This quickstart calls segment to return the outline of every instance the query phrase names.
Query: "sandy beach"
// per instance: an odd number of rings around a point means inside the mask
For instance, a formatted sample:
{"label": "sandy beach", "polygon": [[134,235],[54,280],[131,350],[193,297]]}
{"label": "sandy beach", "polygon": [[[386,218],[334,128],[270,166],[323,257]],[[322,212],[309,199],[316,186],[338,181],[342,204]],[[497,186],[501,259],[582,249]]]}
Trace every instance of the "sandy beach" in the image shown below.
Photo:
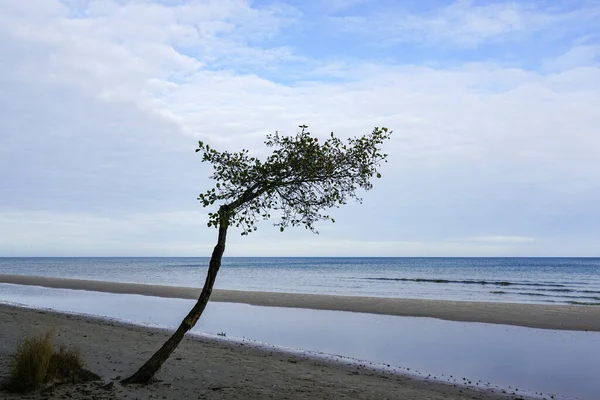
{"label": "sandy beach", "polygon": [[[289,354],[250,347],[246,345],[188,336],[158,373],[158,381],[147,386],[121,386],[117,381],[135,370],[169,335],[163,330],[136,326],[103,319],[0,305],[0,319],[2,326],[0,333],[0,379],[7,379],[10,356],[23,336],[53,330],[57,342],[80,348],[90,370],[102,376],[103,382],[75,385],[63,385],[42,393],[37,391],[26,396],[30,399],[147,399],[151,398],[166,399],[343,399],[482,399],[513,399],[519,396],[481,391],[369,369],[364,366],[351,366]],[[19,399],[23,396],[0,392],[0,398]],[[112,388],[102,387],[111,382],[115,382]]]}
{"label": "sandy beach", "polygon": [[[526,304],[455,301],[326,295],[222,290],[214,290],[211,301],[224,302],[243,303],[260,306],[269,306],[357,312],[402,316],[427,317],[456,321],[491,323],[548,329],[590,331],[600,331],[600,307],[587,306]],[[0,274],[0,283],[41,286],[45,287],[106,292],[110,293],[135,294],[172,298],[197,299],[200,288],[193,288],[84,280]]]}

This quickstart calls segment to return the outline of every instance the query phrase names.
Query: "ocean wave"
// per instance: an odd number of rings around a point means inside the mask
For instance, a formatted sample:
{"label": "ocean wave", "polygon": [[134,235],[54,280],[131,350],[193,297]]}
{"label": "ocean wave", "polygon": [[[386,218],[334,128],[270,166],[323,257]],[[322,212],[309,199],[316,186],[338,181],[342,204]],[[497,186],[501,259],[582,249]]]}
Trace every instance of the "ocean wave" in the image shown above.
{"label": "ocean wave", "polygon": [[408,282],[425,283],[434,283],[447,284],[445,283],[464,284],[489,285],[504,286],[521,286],[542,287],[563,288],[567,285],[556,283],[543,283],[521,282],[499,281],[490,280],[492,281],[480,280],[453,280],[445,279],[423,278],[398,278],[376,277],[368,277],[364,278],[352,278],[356,279],[382,281]]}
{"label": "ocean wave", "polygon": [[201,264],[167,264],[162,266],[167,267],[171,267],[169,268],[176,267],[188,268],[207,267],[208,265],[208,263],[203,263]]}
{"label": "ocean wave", "polygon": [[565,305],[572,305],[591,306],[600,306],[600,302],[588,302],[572,301],[568,301],[544,300],[540,300],[544,303],[548,303],[557,304],[557,303]]}
{"label": "ocean wave", "polygon": [[596,306],[600,306],[600,303],[585,302],[573,301],[566,301],[566,303],[574,305],[581,305]]}
{"label": "ocean wave", "polygon": [[529,296],[550,297],[561,299],[580,299],[593,300],[600,301],[600,297],[590,296],[583,296],[565,295],[561,295],[557,296],[539,293],[523,292],[517,292],[514,294]]}
{"label": "ocean wave", "polygon": [[566,289],[568,288],[552,289],[541,288],[537,288],[535,289],[531,289],[531,290],[548,292],[567,293],[571,292],[576,293],[592,294],[596,294],[600,295],[600,291],[592,290]]}
{"label": "ocean wave", "polygon": [[545,297],[549,297],[557,299],[578,299],[593,300],[600,301],[600,297],[592,296],[587,296],[565,295],[553,295],[541,293],[529,292],[497,291],[490,291],[491,294],[502,294],[517,295],[524,296]]}

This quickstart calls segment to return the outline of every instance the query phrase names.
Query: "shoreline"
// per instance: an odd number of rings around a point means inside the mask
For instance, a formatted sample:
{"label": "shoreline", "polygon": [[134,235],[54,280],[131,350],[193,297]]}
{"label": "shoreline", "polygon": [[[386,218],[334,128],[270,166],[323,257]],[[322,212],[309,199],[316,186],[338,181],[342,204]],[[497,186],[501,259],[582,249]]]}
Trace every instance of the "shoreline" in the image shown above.
{"label": "shoreline", "polygon": [[[340,311],[414,317],[427,317],[453,321],[501,324],[546,329],[585,331],[600,331],[600,307],[571,305],[556,305],[459,301],[350,296],[229,290],[215,289],[209,301],[251,304],[257,306],[299,308],[321,310]],[[182,287],[72,279],[17,275],[0,274],[0,283],[39,286],[51,288],[93,291],[120,294],[133,294],[168,298],[197,299],[201,289]]]}
{"label": "shoreline", "polygon": [[[0,318],[5,328],[0,334],[0,380],[7,379],[9,357],[22,337],[52,330],[57,343],[78,347],[91,370],[102,377],[103,382],[80,385],[62,385],[53,389],[52,393],[36,391],[27,395],[31,399],[58,398],[88,399],[92,397],[97,399],[152,398],[178,399],[187,398],[225,399],[230,398],[279,398],[298,399],[311,398],[334,399],[417,398],[458,400],[466,398],[493,400],[522,398],[520,394],[502,393],[500,389],[462,386],[417,377],[396,372],[378,370],[362,362],[352,365],[331,359],[317,359],[308,355],[296,354],[208,337],[188,335],[157,374],[158,381],[146,386],[121,386],[117,381],[135,371],[163,342],[171,334],[170,330],[136,325],[109,319],[0,304]],[[23,395],[0,392],[3,398],[18,399]],[[114,381],[114,386],[107,390],[103,385]]]}

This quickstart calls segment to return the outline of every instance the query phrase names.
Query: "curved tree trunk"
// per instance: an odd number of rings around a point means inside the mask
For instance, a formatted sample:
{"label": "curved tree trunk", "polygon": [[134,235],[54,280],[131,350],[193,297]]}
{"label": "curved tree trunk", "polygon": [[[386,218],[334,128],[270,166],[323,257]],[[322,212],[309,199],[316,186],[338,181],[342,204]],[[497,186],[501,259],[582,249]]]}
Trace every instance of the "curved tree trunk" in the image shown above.
{"label": "curved tree trunk", "polygon": [[222,257],[225,249],[226,236],[229,222],[229,216],[226,208],[223,207],[219,210],[220,218],[218,240],[211,257],[205,283],[201,293],[196,303],[174,333],[152,357],[133,375],[121,381],[122,384],[141,383],[148,383],[176,348],[183,338],[186,333],[194,326],[202,314],[211,295],[214,283],[221,264]]}

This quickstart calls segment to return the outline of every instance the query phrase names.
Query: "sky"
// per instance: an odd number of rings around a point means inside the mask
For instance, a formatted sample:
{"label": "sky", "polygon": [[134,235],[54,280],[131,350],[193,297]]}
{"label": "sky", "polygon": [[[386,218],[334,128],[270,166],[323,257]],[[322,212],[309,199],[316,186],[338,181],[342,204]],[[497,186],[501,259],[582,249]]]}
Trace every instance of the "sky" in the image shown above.
{"label": "sky", "polygon": [[0,256],[209,256],[216,241],[216,230],[206,227],[208,209],[203,209],[196,196],[211,187],[211,168],[194,152],[199,139],[218,149],[235,151],[244,148],[259,156],[266,155],[263,142],[268,133],[295,134],[302,123],[318,138],[332,131],[344,138],[370,133],[375,126],[385,126],[394,131],[384,150],[390,156],[372,190],[361,194],[363,200],[329,212],[336,221],[318,223],[319,236],[298,227],[281,232],[266,220],[248,238],[231,229],[225,256],[600,256],[600,4],[597,0],[543,1],[407,0],[292,0],[288,1],[186,0],[0,0]]}

